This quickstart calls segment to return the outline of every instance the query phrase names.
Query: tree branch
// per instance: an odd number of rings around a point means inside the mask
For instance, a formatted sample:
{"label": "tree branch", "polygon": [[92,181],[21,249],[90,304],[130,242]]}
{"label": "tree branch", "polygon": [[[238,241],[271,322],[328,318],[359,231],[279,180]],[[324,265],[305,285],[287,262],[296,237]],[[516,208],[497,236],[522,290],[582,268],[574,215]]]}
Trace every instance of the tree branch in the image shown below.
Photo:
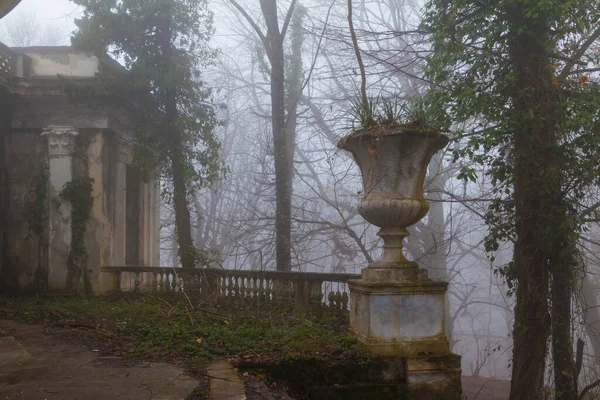
{"label": "tree branch", "polygon": [[292,17],[295,6],[297,0],[292,0],[292,1],[289,8],[282,28],[281,35],[282,40],[284,39],[287,31],[288,26]]}
{"label": "tree branch", "polygon": [[574,66],[581,58],[584,54],[587,49],[593,44],[593,42],[600,38],[600,25],[582,45],[577,51],[572,58],[570,58],[559,76],[559,80],[564,80],[570,73]]}
{"label": "tree branch", "polygon": [[[348,21],[353,45],[355,53],[359,67],[361,75],[361,96],[362,104],[365,109],[364,111],[369,114],[368,101],[366,90],[366,74],[360,51],[357,40],[356,33],[354,29],[352,13],[352,0],[348,0]],[[367,115],[367,119],[371,119],[373,117],[371,115]]]}
{"label": "tree branch", "polygon": [[585,395],[591,390],[600,385],[600,379],[597,379],[597,380],[588,385],[583,389],[578,397],[578,400],[583,400]]}
{"label": "tree branch", "polygon": [[263,43],[267,49],[270,49],[268,42],[265,36],[260,29],[260,28],[254,21],[241,5],[235,0],[229,0],[232,5],[240,12],[253,28],[256,32]]}

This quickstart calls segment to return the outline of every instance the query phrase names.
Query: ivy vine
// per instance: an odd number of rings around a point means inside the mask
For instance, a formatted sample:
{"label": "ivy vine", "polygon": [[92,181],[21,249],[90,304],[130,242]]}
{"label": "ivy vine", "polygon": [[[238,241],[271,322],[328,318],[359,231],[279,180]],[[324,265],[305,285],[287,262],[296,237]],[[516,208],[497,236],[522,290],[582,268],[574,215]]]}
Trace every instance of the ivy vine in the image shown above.
{"label": "ivy vine", "polygon": [[46,221],[46,211],[47,190],[49,177],[48,166],[44,164],[41,165],[38,173],[35,178],[31,191],[32,201],[29,217],[29,230],[39,238],[43,236]]}
{"label": "ivy vine", "polygon": [[69,256],[69,266],[80,278],[83,267],[87,261],[88,255],[85,243],[85,235],[87,223],[90,216],[93,203],[93,198],[91,195],[94,179],[89,177],[74,178],[71,182],[67,182],[59,194],[59,198],[71,204],[72,209],[71,214],[71,227],[72,233],[71,250]]}

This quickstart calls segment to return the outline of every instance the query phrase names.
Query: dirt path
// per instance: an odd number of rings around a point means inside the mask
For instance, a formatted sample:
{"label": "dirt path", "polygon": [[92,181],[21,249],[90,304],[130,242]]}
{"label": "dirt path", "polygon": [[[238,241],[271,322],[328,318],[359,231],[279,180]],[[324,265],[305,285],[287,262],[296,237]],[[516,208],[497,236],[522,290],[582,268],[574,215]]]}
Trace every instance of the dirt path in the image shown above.
{"label": "dirt path", "polygon": [[199,385],[195,379],[185,374],[181,368],[170,364],[132,361],[118,357],[106,356],[96,349],[83,345],[71,343],[57,334],[48,334],[43,326],[22,324],[12,321],[0,320],[0,366],[0,399],[5,400],[19,399],[30,400],[143,400],[183,400]]}

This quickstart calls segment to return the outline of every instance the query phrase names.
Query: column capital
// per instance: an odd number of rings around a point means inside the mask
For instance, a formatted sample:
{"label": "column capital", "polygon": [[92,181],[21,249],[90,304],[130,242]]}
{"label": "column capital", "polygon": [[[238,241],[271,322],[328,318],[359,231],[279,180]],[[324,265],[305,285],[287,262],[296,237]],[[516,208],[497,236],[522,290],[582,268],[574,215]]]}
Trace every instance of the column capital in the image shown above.
{"label": "column capital", "polygon": [[48,139],[49,157],[63,157],[71,155],[74,150],[74,139],[79,133],[73,126],[59,126],[51,125],[44,128],[41,134],[42,137],[47,137]]}
{"label": "column capital", "polygon": [[133,161],[133,150],[131,146],[131,145],[124,143],[119,143],[118,146],[118,161],[125,164],[131,164]]}

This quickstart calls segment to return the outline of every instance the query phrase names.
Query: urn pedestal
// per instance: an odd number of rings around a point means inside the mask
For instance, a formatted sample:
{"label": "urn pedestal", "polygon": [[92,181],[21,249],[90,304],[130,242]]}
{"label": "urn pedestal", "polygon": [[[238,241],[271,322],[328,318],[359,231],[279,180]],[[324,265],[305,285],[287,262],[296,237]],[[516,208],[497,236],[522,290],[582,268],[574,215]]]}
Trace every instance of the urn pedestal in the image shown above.
{"label": "urn pedestal", "polygon": [[369,222],[381,228],[378,234],[384,241],[382,257],[362,270],[361,279],[350,281],[350,332],[374,355],[386,357],[401,357],[406,360],[407,381],[410,391],[439,387],[449,394],[458,393],[447,398],[460,398],[460,357],[451,354],[445,332],[445,303],[447,283],[429,279],[427,271],[404,257],[402,249],[403,239],[408,236],[407,227],[417,222],[427,214],[428,206],[423,196],[423,186],[428,163],[433,155],[447,144],[448,138],[435,129],[413,125],[381,126],[377,125],[354,133],[341,140],[338,147],[351,152],[360,169],[363,182],[363,197],[358,206],[359,213]]}

